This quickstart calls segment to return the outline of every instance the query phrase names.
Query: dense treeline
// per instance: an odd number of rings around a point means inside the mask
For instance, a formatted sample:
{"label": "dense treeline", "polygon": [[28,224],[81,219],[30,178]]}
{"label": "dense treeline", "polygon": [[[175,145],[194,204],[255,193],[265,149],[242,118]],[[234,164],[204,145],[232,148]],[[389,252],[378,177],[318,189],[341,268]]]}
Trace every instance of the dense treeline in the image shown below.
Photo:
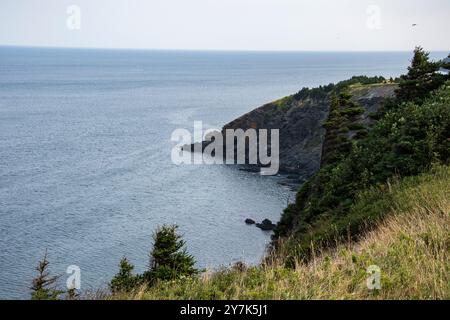
{"label": "dense treeline", "polygon": [[327,98],[331,93],[336,92],[340,92],[344,89],[352,85],[359,84],[363,85],[376,84],[386,82],[386,78],[379,76],[372,77],[362,76],[354,76],[348,80],[342,81],[337,84],[330,83],[330,84],[324,86],[320,86],[316,88],[311,88],[303,87],[300,91],[293,95],[293,98],[297,100],[314,99],[314,100]]}

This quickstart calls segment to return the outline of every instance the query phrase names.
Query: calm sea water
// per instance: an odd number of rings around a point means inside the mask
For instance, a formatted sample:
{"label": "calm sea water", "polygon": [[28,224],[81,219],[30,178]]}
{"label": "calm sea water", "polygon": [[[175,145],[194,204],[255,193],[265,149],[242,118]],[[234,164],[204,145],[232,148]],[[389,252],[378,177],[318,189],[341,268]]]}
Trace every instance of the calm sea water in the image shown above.
{"label": "calm sea water", "polygon": [[160,224],[177,223],[185,237],[189,251],[196,257],[199,267],[217,267],[241,260],[255,264],[262,256],[270,234],[244,224],[244,218],[277,220],[288,200],[293,198],[293,192],[280,185],[278,177],[263,177],[228,166],[177,166],[171,163],[171,134],[174,129],[183,128],[193,131],[193,120],[201,120],[206,127],[220,128],[225,123],[261,104],[295,92],[304,86],[315,86],[344,79],[358,74],[397,76],[405,71],[410,53],[235,53],[12,48],[2,47],[0,55],[0,298],[28,298],[35,265],[47,248],[53,273],[64,275],[68,265],[79,265],[83,290],[105,286],[115,272],[120,258],[126,256],[141,273],[147,266],[152,231]]}

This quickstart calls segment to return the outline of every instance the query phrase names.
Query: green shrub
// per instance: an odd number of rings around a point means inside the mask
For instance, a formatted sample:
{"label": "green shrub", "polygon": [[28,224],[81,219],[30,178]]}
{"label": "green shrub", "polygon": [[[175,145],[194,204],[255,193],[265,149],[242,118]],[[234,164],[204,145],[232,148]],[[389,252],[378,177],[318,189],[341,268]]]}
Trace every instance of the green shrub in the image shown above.
{"label": "green shrub", "polygon": [[134,275],[133,272],[134,267],[124,256],[121,260],[119,264],[119,271],[113,278],[110,283],[110,288],[113,293],[122,292],[130,292],[136,288],[142,281],[142,277],[138,275]]}

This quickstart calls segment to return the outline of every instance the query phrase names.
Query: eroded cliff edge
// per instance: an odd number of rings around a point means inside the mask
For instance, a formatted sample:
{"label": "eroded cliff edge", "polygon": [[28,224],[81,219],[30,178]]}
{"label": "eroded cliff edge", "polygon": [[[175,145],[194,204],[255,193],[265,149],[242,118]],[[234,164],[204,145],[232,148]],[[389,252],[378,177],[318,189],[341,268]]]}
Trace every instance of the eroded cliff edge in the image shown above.
{"label": "eroded cliff edge", "polygon": [[[287,173],[293,173],[299,176],[300,180],[304,181],[310,178],[320,167],[323,152],[328,152],[328,146],[333,143],[334,135],[331,135],[333,128],[326,129],[324,125],[328,119],[335,91],[325,89],[318,94],[313,91],[286,97],[259,107],[223,126],[223,133],[227,129],[279,129],[280,135],[280,170]],[[379,83],[367,85],[356,84],[349,86],[347,92],[351,101],[362,109],[349,118],[350,128],[346,128],[344,134],[351,138],[361,132],[371,124],[371,115],[377,112],[385,99],[394,97],[397,85],[389,83]]]}

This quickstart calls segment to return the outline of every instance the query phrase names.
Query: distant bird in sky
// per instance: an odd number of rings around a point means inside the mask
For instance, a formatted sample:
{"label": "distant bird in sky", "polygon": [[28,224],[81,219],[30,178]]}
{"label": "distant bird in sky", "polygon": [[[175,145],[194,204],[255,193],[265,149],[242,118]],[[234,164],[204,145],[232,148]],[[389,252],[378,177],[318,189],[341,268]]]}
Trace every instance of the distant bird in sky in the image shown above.
{"label": "distant bird in sky", "polygon": [[412,27],[416,27],[417,25],[415,22],[413,25],[412,23]]}

